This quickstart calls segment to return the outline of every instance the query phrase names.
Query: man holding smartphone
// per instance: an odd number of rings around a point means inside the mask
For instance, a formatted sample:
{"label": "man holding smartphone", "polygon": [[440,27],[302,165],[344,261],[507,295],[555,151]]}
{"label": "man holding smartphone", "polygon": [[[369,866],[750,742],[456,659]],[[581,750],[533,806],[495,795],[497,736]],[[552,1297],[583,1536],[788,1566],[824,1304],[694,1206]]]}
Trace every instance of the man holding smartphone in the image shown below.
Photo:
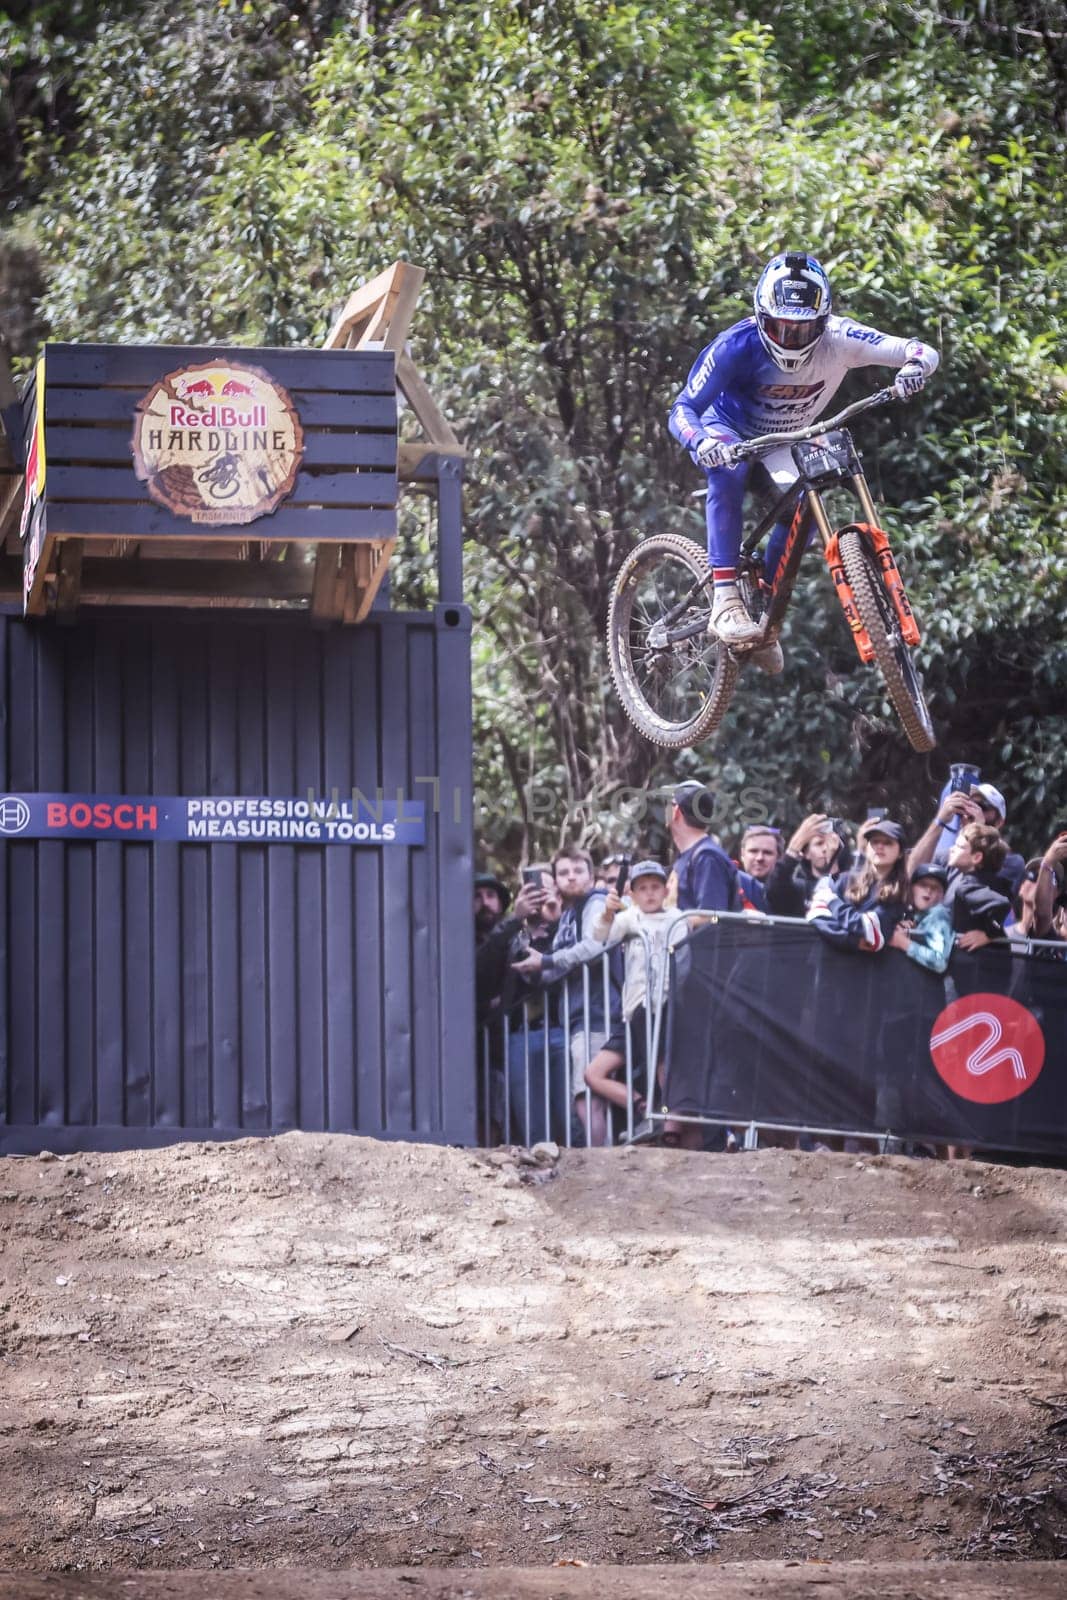
{"label": "man holding smartphone", "polygon": [[[503,915],[480,941],[476,951],[476,1017],[479,1028],[495,1014],[509,1010],[521,1000],[523,985],[515,982],[510,966],[542,942],[549,949],[561,908],[557,902],[554,916],[546,920],[546,913],[551,911],[550,896],[555,896],[555,887],[550,872],[544,866],[524,869],[523,883],[509,915]],[[501,895],[507,896],[506,886],[500,885]]]}
{"label": "man holding smartphone", "polygon": [[822,813],[813,813],[804,819],[789,839],[785,853],[767,881],[765,887],[769,911],[773,915],[802,918],[806,915],[819,880],[828,876],[837,879],[850,853],[843,849],[842,833],[838,832],[839,820]]}
{"label": "man holding smartphone", "polygon": [[[957,764],[950,769],[949,787],[942,792],[942,798],[934,818],[909,855],[909,870],[913,871],[924,860],[947,864],[955,843],[966,826],[978,823],[1001,833],[1006,817],[1006,803],[1001,792],[991,783],[978,781],[980,774],[977,768]],[[998,888],[1010,901],[1017,892],[1025,869],[1024,858],[1009,848],[1005,839],[1003,859],[997,869]]]}

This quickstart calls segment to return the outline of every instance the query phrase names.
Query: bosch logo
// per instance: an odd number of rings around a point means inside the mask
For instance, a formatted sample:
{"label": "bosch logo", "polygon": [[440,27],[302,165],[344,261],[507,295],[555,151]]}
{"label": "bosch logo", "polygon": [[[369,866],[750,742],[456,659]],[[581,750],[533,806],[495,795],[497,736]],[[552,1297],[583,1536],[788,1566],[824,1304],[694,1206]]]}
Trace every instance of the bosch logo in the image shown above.
{"label": "bosch logo", "polygon": [[1045,1039],[1039,1023],[1029,1010],[1009,997],[986,992],[959,998],[943,1010],[934,1023],[930,1039],[931,1053],[936,1071],[952,1091],[964,1099],[983,1104],[996,1104],[1015,1098],[1030,1088],[1041,1072],[1045,1056]]}
{"label": "bosch logo", "polygon": [[14,796],[5,796],[0,801],[0,834],[7,836],[18,835],[25,831],[31,820],[30,808],[22,798]]}

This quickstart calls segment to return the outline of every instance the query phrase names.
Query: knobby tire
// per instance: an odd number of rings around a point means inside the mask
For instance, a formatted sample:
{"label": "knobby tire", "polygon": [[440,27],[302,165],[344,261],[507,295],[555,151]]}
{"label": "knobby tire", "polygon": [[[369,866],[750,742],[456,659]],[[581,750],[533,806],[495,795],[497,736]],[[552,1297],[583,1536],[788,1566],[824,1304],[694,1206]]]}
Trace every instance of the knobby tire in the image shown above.
{"label": "knobby tire", "polygon": [[890,698],[910,743],[916,751],[925,752],[935,748],[936,742],[930,715],[908,646],[904,643],[892,601],[884,586],[874,552],[857,529],[846,529],[840,536],[839,548],[842,563],[860,617],[866,629]]}
{"label": "knobby tire", "polygon": [[694,746],[716,730],[730,706],[740,666],[725,646],[707,643],[707,651],[715,650],[715,664],[707,696],[695,714],[686,721],[672,721],[658,713],[642,695],[631,647],[631,630],[638,579],[661,564],[682,562],[697,582],[707,577],[708,563],[705,550],[687,537],[671,534],[659,534],[642,541],[631,553],[617,575],[611,598],[607,627],[609,665],[616,693],[627,717],[643,736],[661,748],[678,749]]}

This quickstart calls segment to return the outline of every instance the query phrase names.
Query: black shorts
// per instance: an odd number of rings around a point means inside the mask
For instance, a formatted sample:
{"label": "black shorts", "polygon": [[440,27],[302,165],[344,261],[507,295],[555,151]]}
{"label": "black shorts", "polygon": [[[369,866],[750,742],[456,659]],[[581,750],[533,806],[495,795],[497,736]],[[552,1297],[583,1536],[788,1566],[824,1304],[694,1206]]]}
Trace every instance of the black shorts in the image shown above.
{"label": "black shorts", "polygon": [[[643,1004],[635,1010],[630,1020],[631,1056],[634,1073],[647,1069],[646,1008]],[[619,1024],[614,1030],[602,1048],[617,1054],[626,1060],[626,1025]],[[658,1047],[661,1060],[664,1053],[669,1016],[670,999],[664,1005],[660,1021]]]}

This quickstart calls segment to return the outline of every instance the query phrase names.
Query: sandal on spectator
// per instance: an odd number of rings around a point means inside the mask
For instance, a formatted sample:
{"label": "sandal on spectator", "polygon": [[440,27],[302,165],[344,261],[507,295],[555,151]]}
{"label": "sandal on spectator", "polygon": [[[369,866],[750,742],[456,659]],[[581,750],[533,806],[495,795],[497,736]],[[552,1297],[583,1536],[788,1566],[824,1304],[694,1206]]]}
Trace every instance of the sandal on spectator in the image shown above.
{"label": "sandal on spectator", "polygon": [[651,1142],[655,1134],[655,1126],[649,1117],[645,1117],[640,1121],[635,1123],[631,1133],[624,1129],[618,1136],[617,1142],[621,1145],[642,1142]]}

